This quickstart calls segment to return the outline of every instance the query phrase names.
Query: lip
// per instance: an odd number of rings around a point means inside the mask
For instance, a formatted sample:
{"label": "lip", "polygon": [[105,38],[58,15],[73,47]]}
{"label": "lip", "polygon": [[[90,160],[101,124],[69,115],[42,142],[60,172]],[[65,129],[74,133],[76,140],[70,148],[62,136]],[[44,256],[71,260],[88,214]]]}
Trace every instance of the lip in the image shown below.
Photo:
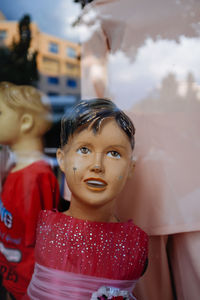
{"label": "lip", "polygon": [[102,191],[106,189],[107,183],[107,182],[100,178],[88,178],[84,180],[84,181],[89,189],[90,189],[94,191]]}

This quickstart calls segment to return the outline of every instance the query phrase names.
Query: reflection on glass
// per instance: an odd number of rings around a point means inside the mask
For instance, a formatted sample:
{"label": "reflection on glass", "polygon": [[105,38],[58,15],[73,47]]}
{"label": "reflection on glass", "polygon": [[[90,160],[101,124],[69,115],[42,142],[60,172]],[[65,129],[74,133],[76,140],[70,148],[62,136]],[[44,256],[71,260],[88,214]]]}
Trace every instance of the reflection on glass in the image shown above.
{"label": "reflection on glass", "polygon": [[[199,155],[200,149],[199,139],[200,117],[200,73],[199,69],[200,59],[200,26],[199,22],[200,4],[196,1],[165,1],[152,0],[148,1],[112,0],[105,1],[99,0],[86,7],[79,21],[79,26],[83,39],[82,72],[82,93],[83,97],[99,96],[111,98],[121,107],[127,110],[135,123],[136,127],[136,144],[135,155],[137,160],[134,178],[122,194],[123,201],[118,201],[121,214],[130,217],[151,235],[150,246],[150,265],[142,283],[138,287],[138,297],[142,299],[191,299],[198,300],[200,292],[199,287],[200,276],[199,243],[200,238],[199,207],[200,187],[199,181],[200,165]],[[158,277],[163,279],[158,282]]]}

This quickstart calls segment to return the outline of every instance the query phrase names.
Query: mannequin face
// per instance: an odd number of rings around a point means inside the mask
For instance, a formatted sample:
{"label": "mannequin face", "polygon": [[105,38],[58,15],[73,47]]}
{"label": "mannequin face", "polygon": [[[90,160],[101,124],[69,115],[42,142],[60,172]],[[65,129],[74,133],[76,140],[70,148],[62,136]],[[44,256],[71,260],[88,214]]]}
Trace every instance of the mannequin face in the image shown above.
{"label": "mannequin face", "polygon": [[132,149],[128,138],[124,132],[119,127],[114,119],[109,119],[103,122],[101,129],[95,135],[90,128],[85,129],[79,133],[75,133],[70,139],[68,143],[63,150],[58,149],[57,156],[61,170],[65,173],[67,182],[72,194],[71,202],[74,200],[90,206],[102,206],[114,202],[117,195],[123,188],[128,176],[131,172],[132,168]]}
{"label": "mannequin face", "polygon": [[0,97],[0,129],[1,127],[0,134],[0,144],[9,145],[11,145],[17,141],[19,137],[20,131],[20,122],[19,113],[5,104],[1,99],[1,94]]}

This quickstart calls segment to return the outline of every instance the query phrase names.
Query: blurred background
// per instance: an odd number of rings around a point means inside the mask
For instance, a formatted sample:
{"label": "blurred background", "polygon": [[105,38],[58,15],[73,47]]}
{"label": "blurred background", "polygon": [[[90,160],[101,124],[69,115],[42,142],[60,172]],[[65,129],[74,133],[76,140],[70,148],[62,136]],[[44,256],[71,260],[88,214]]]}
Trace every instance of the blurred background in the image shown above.
{"label": "blurred background", "polygon": [[25,84],[32,85],[40,89],[49,99],[52,105],[54,125],[50,132],[51,140],[47,133],[47,147],[46,152],[54,152],[59,143],[59,122],[62,115],[75,103],[80,99],[80,44],[78,34],[72,24],[77,19],[81,9],[85,5],[82,3],[75,3],[71,1],[60,0],[55,2],[47,0],[34,2],[23,0],[17,2],[13,0],[3,0],[0,4],[0,81],[9,81],[18,84]]}
{"label": "blurred background", "polygon": [[21,85],[33,85],[41,91],[50,103],[52,108],[53,125],[49,131],[44,135],[45,146],[44,150],[46,155],[51,158],[52,164],[61,185],[63,181],[60,177],[55,156],[56,150],[60,143],[60,120],[63,114],[67,112],[80,98],[80,59],[81,55],[80,44],[80,38],[77,29],[73,24],[79,17],[81,10],[89,1],[57,0],[59,1],[48,0],[40,1],[36,0],[35,2],[23,0],[18,1],[10,0],[2,0],[0,3],[0,81],[7,81]]}

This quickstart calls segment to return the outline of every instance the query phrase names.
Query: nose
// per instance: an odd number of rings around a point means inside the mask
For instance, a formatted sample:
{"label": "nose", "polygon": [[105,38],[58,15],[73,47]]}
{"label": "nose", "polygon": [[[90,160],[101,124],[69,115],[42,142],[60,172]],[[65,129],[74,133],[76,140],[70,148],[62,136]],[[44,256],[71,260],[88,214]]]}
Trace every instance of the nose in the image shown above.
{"label": "nose", "polygon": [[96,153],[92,164],[91,167],[91,171],[97,173],[103,173],[104,171],[103,156],[101,153]]}

